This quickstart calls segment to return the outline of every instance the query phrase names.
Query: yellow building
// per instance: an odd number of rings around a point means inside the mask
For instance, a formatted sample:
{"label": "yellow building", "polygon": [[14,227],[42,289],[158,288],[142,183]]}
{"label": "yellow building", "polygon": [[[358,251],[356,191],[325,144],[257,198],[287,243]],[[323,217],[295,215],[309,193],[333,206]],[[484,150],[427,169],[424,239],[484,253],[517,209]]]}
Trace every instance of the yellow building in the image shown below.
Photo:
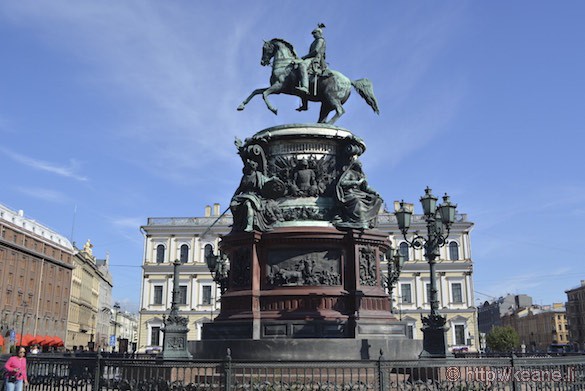
{"label": "yellow building", "polygon": [[64,346],[69,349],[91,349],[92,343],[99,345],[99,336],[95,336],[99,331],[100,316],[103,311],[104,303],[100,298],[100,293],[109,299],[112,295],[103,288],[104,284],[111,289],[111,278],[102,265],[97,261],[92,252],[92,246],[88,239],[82,250],[78,250],[73,259],[74,266],[71,287],[71,292],[67,330],[67,339]]}
{"label": "yellow building", "polygon": [[521,344],[525,346],[527,352],[546,352],[551,344],[569,344],[569,332],[565,308],[563,303],[555,303],[551,306],[538,306],[534,305],[527,308],[523,308],[507,314],[502,317],[502,326],[510,326],[518,332]]}

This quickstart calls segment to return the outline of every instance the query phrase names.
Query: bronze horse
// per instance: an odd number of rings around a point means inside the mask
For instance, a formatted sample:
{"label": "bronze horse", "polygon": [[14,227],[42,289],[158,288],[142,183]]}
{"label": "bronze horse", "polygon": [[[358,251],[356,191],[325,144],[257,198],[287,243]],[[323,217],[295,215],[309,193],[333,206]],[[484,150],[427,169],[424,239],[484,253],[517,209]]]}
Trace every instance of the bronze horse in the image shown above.
{"label": "bronze horse", "polygon": [[[309,95],[294,88],[298,85],[298,77],[295,68],[295,64],[300,61],[292,45],[283,39],[275,38],[264,42],[261,62],[263,66],[269,65],[272,58],[272,72],[270,80],[270,87],[256,89],[243,101],[237,109],[242,111],[245,106],[254,96],[261,94],[269,110],[277,115],[277,109],[272,106],[268,99],[269,94],[282,94],[301,96],[304,106],[307,100],[321,102],[321,107],[318,122],[332,124],[345,112],[343,105],[349,97],[353,86],[375,113],[379,114],[378,105],[373,90],[372,83],[367,79],[351,80],[341,73],[333,70],[328,70],[326,75],[318,77],[317,86],[312,79],[309,84]],[[326,121],[329,114],[332,110],[336,111],[335,115],[328,121]]]}

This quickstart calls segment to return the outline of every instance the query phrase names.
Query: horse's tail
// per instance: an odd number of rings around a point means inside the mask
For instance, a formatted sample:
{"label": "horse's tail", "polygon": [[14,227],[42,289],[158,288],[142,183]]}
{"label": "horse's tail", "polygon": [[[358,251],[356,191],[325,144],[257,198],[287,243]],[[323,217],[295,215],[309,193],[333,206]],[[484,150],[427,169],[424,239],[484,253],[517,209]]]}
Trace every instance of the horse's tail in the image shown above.
{"label": "horse's tail", "polygon": [[379,114],[379,110],[377,101],[373,90],[373,86],[370,80],[366,78],[362,78],[364,79],[352,80],[351,83],[352,85],[359,94],[367,103],[373,110],[377,114]]}

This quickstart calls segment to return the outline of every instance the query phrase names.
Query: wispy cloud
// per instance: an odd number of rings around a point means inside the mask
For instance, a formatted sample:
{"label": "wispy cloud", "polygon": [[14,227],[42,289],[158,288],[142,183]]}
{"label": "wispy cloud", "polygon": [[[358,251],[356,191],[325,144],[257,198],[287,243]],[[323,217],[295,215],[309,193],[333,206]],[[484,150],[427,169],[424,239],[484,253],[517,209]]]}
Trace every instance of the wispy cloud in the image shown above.
{"label": "wispy cloud", "polygon": [[476,285],[487,286],[489,283],[489,288],[485,287],[481,289],[483,291],[495,297],[501,296],[507,293],[511,293],[535,291],[535,288],[542,287],[549,287],[551,284],[551,279],[560,278],[565,278],[575,271],[568,267],[563,267],[553,271],[549,271],[547,274],[535,273],[525,273],[507,276],[500,276],[492,281],[485,280],[480,278],[475,278]]}
{"label": "wispy cloud", "polygon": [[45,201],[53,203],[65,204],[69,202],[70,198],[65,194],[59,191],[44,188],[34,187],[15,187],[15,190],[25,195]]}
{"label": "wispy cloud", "polygon": [[126,217],[122,217],[118,218],[112,219],[112,224],[113,224],[118,227],[122,228],[126,228],[136,230],[138,226],[139,227],[145,223],[145,222],[144,218]]}
{"label": "wispy cloud", "polygon": [[[42,35],[47,44],[69,53],[91,66],[84,78],[88,88],[101,89],[103,93],[125,101],[129,121],[112,130],[109,136],[121,140],[117,145],[124,145],[131,142],[135,148],[125,151],[124,159],[135,162],[142,166],[144,155],[157,156],[149,165],[149,171],[168,178],[183,180],[206,165],[214,166],[213,158],[220,154],[234,153],[230,142],[234,135],[223,132],[235,123],[237,100],[226,98],[236,93],[230,84],[238,66],[239,42],[253,25],[257,15],[250,11],[232,15],[226,14],[222,33],[218,35],[214,17],[200,16],[221,11],[196,4],[186,8],[176,8],[165,3],[129,0],[125,2],[96,3],[92,2],[60,3],[44,6],[31,6],[24,4],[13,4],[8,7],[14,18],[22,23],[34,23],[37,29],[48,33]],[[216,45],[209,45],[209,34],[199,34],[202,29],[212,33]],[[224,135],[227,142],[217,144],[217,138]]]}
{"label": "wispy cloud", "polygon": [[69,165],[66,166],[37,159],[14,152],[4,148],[0,148],[0,151],[11,159],[19,163],[34,169],[44,171],[64,177],[74,179],[80,181],[88,181],[88,178],[77,173],[79,169],[79,164],[75,159],[70,159]]}

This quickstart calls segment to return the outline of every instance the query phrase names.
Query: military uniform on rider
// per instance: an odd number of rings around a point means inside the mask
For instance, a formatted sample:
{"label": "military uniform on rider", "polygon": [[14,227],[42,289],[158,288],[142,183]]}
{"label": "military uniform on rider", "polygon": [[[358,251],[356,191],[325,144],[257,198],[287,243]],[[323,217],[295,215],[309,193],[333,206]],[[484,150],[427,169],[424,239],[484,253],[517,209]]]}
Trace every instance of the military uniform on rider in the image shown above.
{"label": "military uniform on rider", "polygon": [[323,74],[327,67],[326,60],[326,44],[323,36],[322,29],[318,27],[312,31],[314,39],[309,49],[309,53],[302,57],[302,61],[298,63],[300,86],[296,87],[296,90],[309,94],[309,75],[313,75],[315,79]]}

